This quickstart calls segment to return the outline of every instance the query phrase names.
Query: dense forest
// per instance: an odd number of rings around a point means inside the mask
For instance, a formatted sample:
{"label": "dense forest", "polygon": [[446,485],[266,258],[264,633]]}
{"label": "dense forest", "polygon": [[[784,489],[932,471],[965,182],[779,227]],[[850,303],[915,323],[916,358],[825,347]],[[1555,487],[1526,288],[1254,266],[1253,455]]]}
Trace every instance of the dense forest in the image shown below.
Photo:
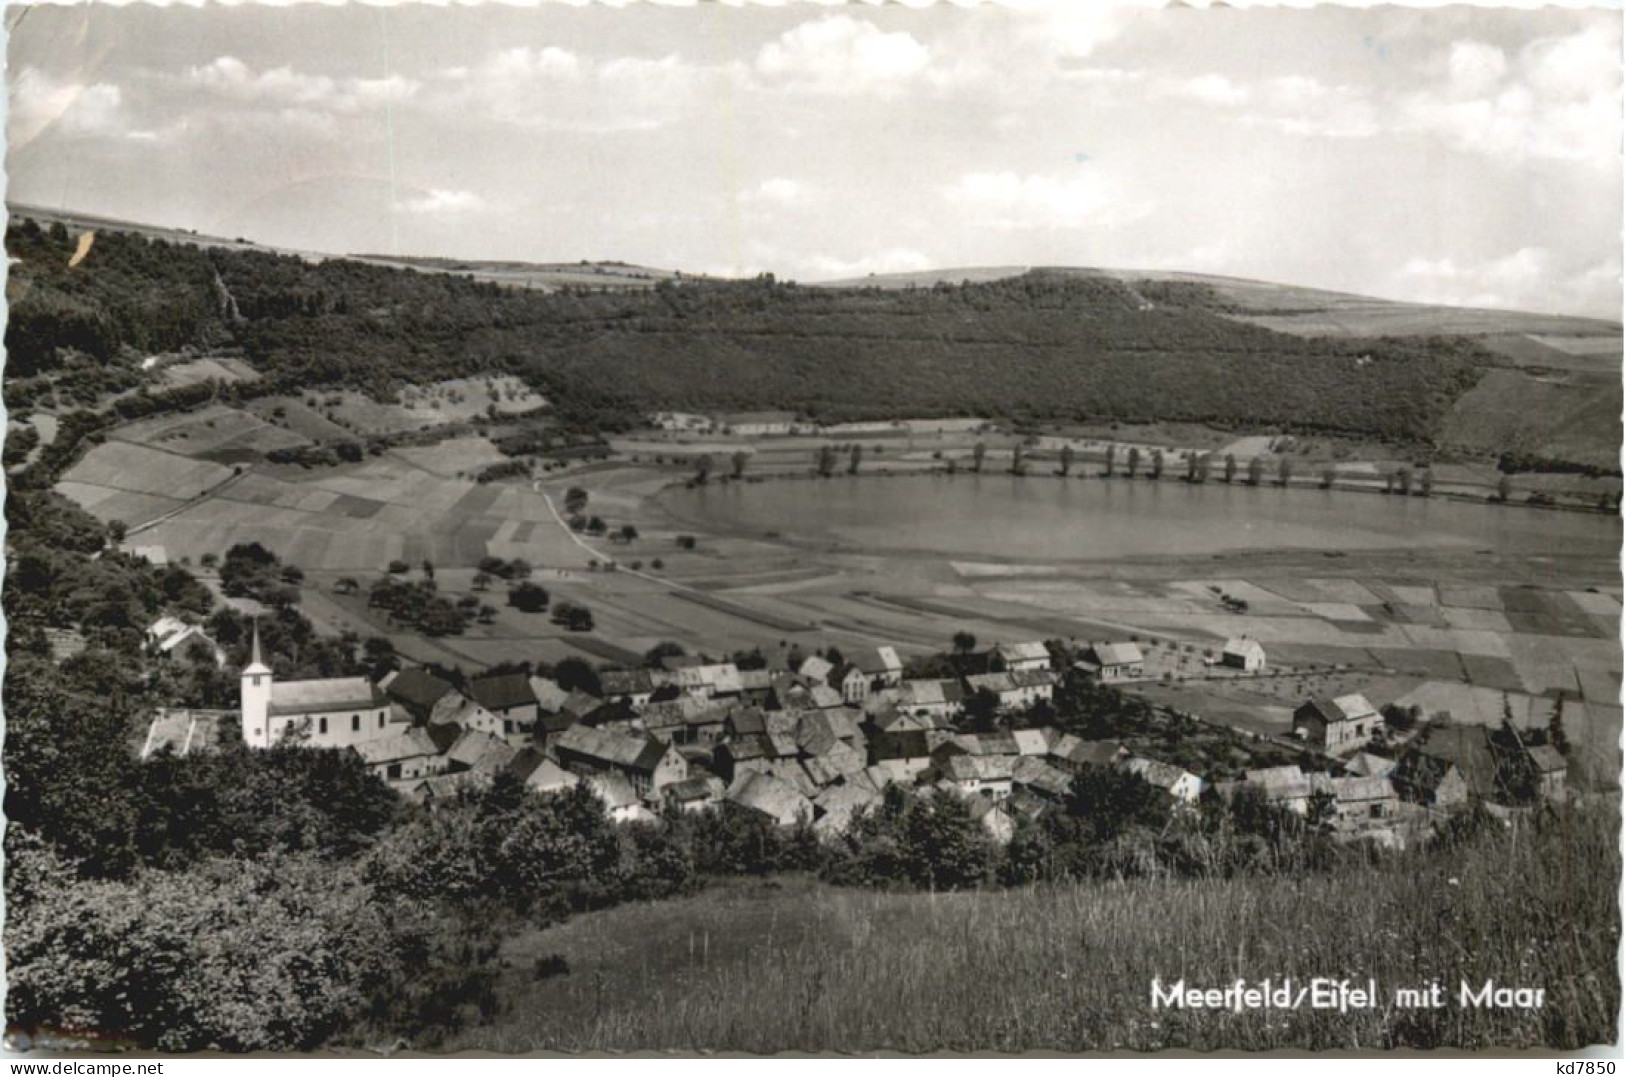
{"label": "dense forest", "polygon": [[386,398],[406,383],[495,372],[515,373],[573,417],[611,429],[651,410],[784,409],[822,420],[965,415],[1021,420],[1182,420],[1232,427],[1334,432],[1415,444],[1431,440],[1445,411],[1499,359],[1463,338],[1303,339],[1230,320],[1206,285],[1130,287],[1105,278],[1042,270],[1008,280],[897,291],[807,288],[765,277],[747,281],[663,283],[650,290],[515,291],[457,276],[378,267],[341,259],[318,263],[266,253],[198,249],[123,234],[99,234],[87,258],[70,268],[76,241],[65,229],[23,222],[8,233],[13,257],[7,398],[15,408],[52,394],[75,401],[136,385],[140,355],[158,350],[232,342],[263,376],[257,393],[349,386]]}

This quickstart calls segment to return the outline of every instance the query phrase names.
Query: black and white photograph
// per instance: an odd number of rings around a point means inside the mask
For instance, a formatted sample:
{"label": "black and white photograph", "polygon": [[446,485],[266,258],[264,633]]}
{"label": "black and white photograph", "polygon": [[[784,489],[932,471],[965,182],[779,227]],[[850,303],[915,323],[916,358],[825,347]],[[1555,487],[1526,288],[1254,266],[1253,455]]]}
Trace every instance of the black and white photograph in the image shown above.
{"label": "black and white photograph", "polygon": [[340,3],[14,4],[5,8],[4,1055],[17,1060],[272,1056],[387,1061],[535,1055],[1114,1056],[1183,1052],[1535,1055],[1539,1067],[1621,1055],[1622,9],[1618,6],[1241,7],[1146,3]]}

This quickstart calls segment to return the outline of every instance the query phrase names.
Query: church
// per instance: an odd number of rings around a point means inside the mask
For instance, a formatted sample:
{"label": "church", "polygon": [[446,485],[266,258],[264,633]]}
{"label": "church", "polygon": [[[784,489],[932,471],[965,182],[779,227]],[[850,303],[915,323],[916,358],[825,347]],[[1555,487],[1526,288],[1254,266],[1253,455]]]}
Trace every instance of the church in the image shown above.
{"label": "church", "polygon": [[277,682],[273,671],[263,662],[257,623],[254,629],[250,664],[241,672],[240,697],[243,742],[253,748],[269,748],[285,741],[314,747],[346,747],[391,734],[391,707],[387,696],[366,677],[346,677]]}

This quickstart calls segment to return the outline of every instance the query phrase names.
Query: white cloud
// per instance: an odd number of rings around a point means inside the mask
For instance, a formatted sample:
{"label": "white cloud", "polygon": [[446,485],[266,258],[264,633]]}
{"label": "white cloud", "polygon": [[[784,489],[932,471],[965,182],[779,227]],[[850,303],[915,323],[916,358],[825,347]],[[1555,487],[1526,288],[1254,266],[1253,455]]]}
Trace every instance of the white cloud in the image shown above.
{"label": "white cloud", "polygon": [[763,181],[755,187],[740,194],[740,201],[747,204],[763,204],[783,206],[793,205],[804,201],[810,193],[805,185],[791,178],[783,177],[774,177]]}
{"label": "white cloud", "polygon": [[1007,171],[969,173],[944,189],[944,195],[952,206],[966,215],[964,224],[1010,229],[1025,228],[1072,228],[1119,225],[1144,215],[1148,208],[1136,201],[1115,196],[1104,183],[1089,172],[1067,177],[1039,174],[1020,175]]}
{"label": "white cloud", "polygon": [[1538,159],[1584,162],[1617,169],[1620,138],[1620,47],[1617,23],[1598,24],[1577,33],[1533,40],[1510,59],[1499,49],[1471,42],[1453,44],[1443,62],[1448,76],[1440,83],[1401,97],[1396,108],[1396,127],[1440,139],[1453,149],[1495,157],[1515,165]]}
{"label": "white cloud", "polygon": [[925,71],[931,60],[930,49],[905,31],[884,32],[872,23],[842,14],[800,24],[761,48],[755,59],[754,69],[758,75],[796,89],[833,94],[858,94],[900,85]]}
{"label": "white cloud", "polygon": [[1474,41],[1462,41],[1451,44],[1447,59],[1450,89],[1457,95],[1475,96],[1487,92],[1497,85],[1507,71],[1507,59],[1503,50],[1496,46]]}
{"label": "white cloud", "polygon": [[1165,92],[1207,104],[1228,107],[1244,104],[1252,97],[1247,88],[1222,75],[1210,73],[1199,76],[1172,80],[1165,83]]}
{"label": "white cloud", "polygon": [[474,193],[466,190],[432,189],[418,196],[396,202],[398,210],[413,214],[429,216],[450,216],[466,214],[484,208],[484,200]]}
{"label": "white cloud", "polygon": [[490,54],[475,66],[448,68],[438,73],[431,102],[440,112],[465,118],[471,116],[522,127],[588,133],[615,133],[653,130],[673,122],[699,101],[711,78],[728,76],[728,70],[693,66],[674,54],[660,58],[626,57],[600,60],[557,47],[514,47]]}
{"label": "white cloud", "polygon": [[373,79],[349,77],[339,79],[301,72],[287,66],[258,71],[236,58],[228,55],[219,57],[207,64],[190,67],[181,75],[181,81],[188,89],[205,92],[239,105],[343,113],[349,113],[403,102],[413,96],[420,87],[417,81],[396,75]]}
{"label": "white cloud", "polygon": [[11,81],[8,128],[8,136],[15,147],[30,140],[49,129],[72,135],[87,135],[116,133],[121,121],[122,92],[117,85],[105,82],[87,83],[60,80],[32,66],[24,66]]}
{"label": "white cloud", "polygon": [[1590,265],[1563,265],[1547,247],[1526,246],[1496,258],[1471,263],[1448,257],[1434,259],[1412,258],[1395,275],[1391,290],[1397,297],[1415,301],[1481,307],[1538,310],[1618,310],[1621,280],[1621,261],[1617,254]]}

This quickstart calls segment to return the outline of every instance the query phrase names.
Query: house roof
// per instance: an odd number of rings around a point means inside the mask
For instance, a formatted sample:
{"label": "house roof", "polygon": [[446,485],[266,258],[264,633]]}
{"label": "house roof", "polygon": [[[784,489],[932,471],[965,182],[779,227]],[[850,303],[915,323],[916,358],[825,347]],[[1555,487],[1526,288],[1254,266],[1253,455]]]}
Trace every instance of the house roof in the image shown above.
{"label": "house roof", "polygon": [[1013,662],[1050,661],[1049,648],[1041,641],[1030,641],[1019,643],[1001,644],[996,649],[997,655],[1008,663]]}
{"label": "house roof", "polygon": [[1413,743],[1414,751],[1443,763],[1453,764],[1459,771],[1471,790],[1481,796],[1492,796],[1497,786],[1497,765],[1488,730],[1479,726],[1435,726],[1428,729],[1421,740]]}
{"label": "house roof", "polygon": [[759,708],[752,706],[737,706],[728,712],[726,723],[735,736],[762,734],[767,730],[766,713]]}
{"label": "house roof", "polygon": [[639,799],[630,782],[623,773],[611,771],[586,776],[582,780],[598,794],[609,810],[621,809],[633,806],[639,803]]}
{"label": "house roof", "polygon": [[1396,760],[1383,757],[1362,750],[1344,764],[1346,772],[1355,776],[1376,777],[1386,777],[1393,773],[1398,764]]}
{"label": "house roof", "polygon": [[1141,664],[1144,660],[1143,654],[1137,643],[1131,642],[1093,643],[1089,651],[1096,664],[1103,666]]}
{"label": "house roof", "polygon": [[408,667],[393,675],[384,687],[385,695],[410,707],[426,711],[434,707],[447,693],[456,690],[450,683],[420,667]]}
{"label": "house roof", "polygon": [[577,724],[560,732],[554,742],[557,751],[573,753],[582,757],[652,774],[666,752],[667,746],[652,737],[627,734],[607,729],[590,727]]}
{"label": "house roof", "polygon": [[1322,697],[1311,698],[1299,709],[1298,714],[1308,711],[1319,716],[1326,723],[1353,721],[1375,717],[1376,711],[1363,695],[1355,693],[1334,698]]}
{"label": "house roof", "polygon": [[718,799],[724,790],[719,779],[712,777],[691,777],[665,786],[662,791],[664,796],[673,801],[681,803],[688,803]]}
{"label": "house roof", "polygon": [[766,668],[758,669],[738,670],[737,674],[740,690],[746,692],[758,692],[767,690],[772,685],[773,675],[772,671]]}
{"label": "house roof", "polygon": [[766,814],[782,825],[792,824],[802,817],[811,819],[814,813],[812,802],[787,781],[769,774],[751,771],[740,774],[727,791],[726,798],[730,801]]}
{"label": "house roof", "polygon": [[1055,754],[1075,765],[1112,766],[1122,757],[1125,748],[1117,741],[1089,741],[1073,738],[1069,741],[1067,736],[1063,736],[1056,747]]}
{"label": "house roof", "polygon": [[467,694],[481,705],[492,711],[497,712],[523,706],[537,705],[538,701],[527,674],[514,673],[478,678],[469,682]]}
{"label": "house roof", "polygon": [[992,673],[973,675],[966,678],[966,682],[972,692],[986,690],[1002,695],[1016,690],[1017,686],[1011,674],[1006,672]]}
{"label": "house roof", "polygon": [[532,693],[541,708],[548,711],[558,711],[570,695],[554,680],[533,676],[529,678]]}
{"label": "house roof", "polygon": [[876,760],[925,758],[930,756],[932,746],[925,730],[894,729],[877,733],[870,743],[871,750]]}
{"label": "house roof", "polygon": [[387,705],[389,699],[366,677],[347,677],[278,682],[272,683],[269,710],[270,715],[326,713],[373,708]]}
{"label": "house roof", "polygon": [[798,671],[800,675],[819,683],[827,682],[828,677],[834,670],[833,664],[818,656],[811,656],[804,660]]}
{"label": "house roof", "polygon": [[864,674],[872,676],[887,674],[901,673],[903,665],[895,649],[889,646],[883,646],[868,650],[861,651],[852,659],[852,663]]}
{"label": "house roof", "polygon": [[434,756],[440,754],[440,749],[425,730],[416,727],[388,733],[384,736],[361,742],[351,747],[367,765],[375,766],[411,758]]}
{"label": "house roof", "polygon": [[815,708],[826,709],[840,707],[845,701],[840,693],[826,684],[815,684],[809,691],[809,697],[812,704]]}
{"label": "house roof", "polygon": [[962,703],[964,694],[957,682],[942,680],[906,680],[897,688],[896,705],[902,708],[919,708],[946,707]]}
{"label": "house roof", "polygon": [[551,792],[571,788],[578,784],[580,779],[534,749],[527,748],[515,754],[508,764],[508,772],[521,779],[530,788],[539,792]]}
{"label": "house roof", "polygon": [[467,768],[493,772],[506,766],[518,752],[503,739],[490,733],[473,729],[465,729],[445,752],[447,762],[456,763]]}
{"label": "house roof", "polygon": [[881,800],[880,795],[871,787],[842,781],[822,790],[812,803],[820,815],[816,825],[819,829],[841,831],[849,825],[854,814],[861,809],[875,805]]}
{"label": "house roof", "polygon": [[1034,756],[1022,756],[1015,760],[1012,773],[1015,782],[1035,789],[1052,797],[1064,797],[1070,792],[1073,779],[1071,774]]}
{"label": "house roof", "polygon": [[1015,757],[996,755],[979,756],[967,755],[951,755],[938,766],[942,774],[953,781],[1006,781],[1012,779],[1014,772]]}
{"label": "house roof", "polygon": [[1234,637],[1226,640],[1222,653],[1243,656],[1254,653],[1263,654],[1262,645],[1256,640],[1246,637]]}
{"label": "house roof", "polygon": [[1340,803],[1352,803],[1394,799],[1396,795],[1393,783],[1389,779],[1382,777],[1341,777],[1329,779],[1330,790]]}
{"label": "house roof", "polygon": [[1123,769],[1140,777],[1152,785],[1171,791],[1186,777],[1195,778],[1196,776],[1176,765],[1139,756],[1133,756],[1123,762]]}
{"label": "house roof", "polygon": [[1037,729],[1021,729],[1015,731],[1011,734],[1016,746],[1017,751],[1023,756],[1042,756],[1049,753],[1049,740],[1044,731]]}
{"label": "house roof", "polygon": [[606,671],[600,674],[600,686],[604,697],[635,695],[654,692],[654,685],[650,672],[644,668],[637,670],[624,670]]}

